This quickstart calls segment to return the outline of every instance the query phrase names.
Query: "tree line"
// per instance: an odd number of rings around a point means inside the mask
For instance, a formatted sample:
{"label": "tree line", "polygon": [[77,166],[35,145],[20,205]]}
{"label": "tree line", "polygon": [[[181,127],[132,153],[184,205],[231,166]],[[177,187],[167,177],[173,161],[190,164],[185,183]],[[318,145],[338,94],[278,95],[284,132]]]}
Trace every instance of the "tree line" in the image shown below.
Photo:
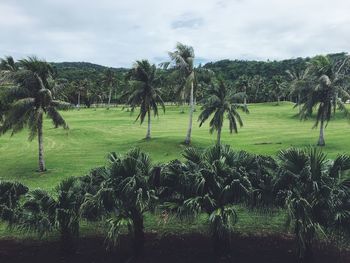
{"label": "tree line", "polygon": [[109,153],[106,166],[93,168],[86,176],[64,179],[52,193],[39,189],[30,190],[25,186],[16,182],[0,181],[0,219],[13,229],[36,234],[41,238],[52,232],[58,233],[61,241],[61,250],[64,255],[74,253],[79,243],[79,224],[84,220],[95,222],[104,222],[107,248],[117,247],[123,234],[128,236],[133,258],[142,255],[145,240],[144,231],[144,223],[145,213],[168,214],[186,222],[205,214],[207,231],[213,242],[213,253],[217,256],[230,254],[234,249],[231,245],[231,239],[235,232],[235,225],[240,217],[237,207],[241,206],[260,213],[276,213],[280,207],[287,211],[286,223],[295,235],[298,262],[312,262],[313,246],[317,240],[333,236],[337,241],[350,236],[350,180],[346,173],[350,170],[350,155],[340,155],[330,161],[320,148],[309,148],[301,149],[291,148],[278,152],[275,158],[248,153],[244,151],[234,151],[227,145],[218,144],[203,150],[189,147],[183,151],[183,160],[176,159],[166,163],[154,165],[149,155],[136,148],[124,154]]}

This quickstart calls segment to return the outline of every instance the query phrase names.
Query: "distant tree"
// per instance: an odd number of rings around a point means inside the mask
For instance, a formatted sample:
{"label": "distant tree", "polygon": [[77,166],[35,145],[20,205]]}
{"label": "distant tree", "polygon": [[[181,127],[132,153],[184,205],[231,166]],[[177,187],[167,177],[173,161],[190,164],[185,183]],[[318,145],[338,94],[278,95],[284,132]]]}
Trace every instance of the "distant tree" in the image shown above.
{"label": "distant tree", "polygon": [[113,71],[111,69],[107,69],[104,74],[102,81],[102,84],[109,88],[109,89],[108,101],[107,110],[111,107],[110,106],[112,95],[113,88],[115,88],[116,80]]}
{"label": "distant tree", "polygon": [[189,95],[190,108],[189,115],[189,121],[187,133],[185,140],[185,144],[190,144],[191,140],[192,129],[193,113],[195,108],[194,103],[194,81],[195,77],[194,66],[194,60],[195,56],[193,48],[180,43],[177,43],[175,51],[169,53],[171,61],[170,63],[163,63],[166,67],[170,66],[179,72],[180,72],[185,81],[183,87]]}
{"label": "distant tree", "polygon": [[282,76],[278,75],[272,78],[270,84],[271,91],[271,95],[277,99],[277,105],[280,105],[280,100],[281,98],[286,96],[288,87],[287,83]]}
{"label": "distant tree", "polygon": [[11,81],[13,85],[7,87],[3,93],[5,98],[10,104],[9,108],[5,113],[4,120],[0,128],[0,133],[5,133],[12,129],[12,135],[26,127],[30,129],[29,140],[33,140],[35,136],[38,136],[39,150],[39,171],[42,172],[46,170],[44,158],[43,141],[43,119],[44,115],[48,116],[53,122],[56,127],[61,126],[66,129],[69,127],[57,109],[67,109],[69,104],[57,100],[53,100],[49,80],[51,78],[52,68],[47,62],[39,60],[33,56],[19,61],[20,69],[15,72],[9,72],[8,77]]}
{"label": "distant tree", "polygon": [[154,64],[152,65],[146,60],[140,60],[142,61],[137,61],[127,75],[127,79],[131,81],[131,88],[123,94],[123,97],[127,97],[127,103],[133,111],[139,106],[140,107],[140,111],[136,119],[136,122],[139,118],[141,123],[142,124],[147,114],[148,125],[147,132],[145,139],[151,139],[151,112],[153,110],[154,116],[158,116],[158,103],[162,108],[165,113],[165,106],[163,101],[161,97],[161,93],[160,88],[161,80],[158,75],[156,66]]}
{"label": "distant tree", "polygon": [[308,76],[308,71],[305,69],[297,70],[293,68],[286,71],[286,72],[289,78],[289,94],[292,96],[296,96],[297,98],[297,103],[296,103],[299,107],[299,115],[301,111],[301,105],[299,102],[301,101],[301,97],[306,93],[310,85],[310,82]]}
{"label": "distant tree", "polygon": [[234,132],[237,133],[238,131],[238,125],[242,127],[243,123],[238,110],[239,108],[248,114],[248,108],[242,104],[236,103],[237,99],[241,94],[230,94],[229,90],[227,86],[222,79],[217,85],[211,85],[208,91],[207,97],[204,101],[201,112],[198,119],[200,122],[199,127],[213,114],[215,114],[210,122],[210,130],[211,134],[215,129],[217,132],[217,144],[221,144],[221,132],[223,124],[224,118],[225,113],[229,121],[229,125],[230,133]]}
{"label": "distant tree", "polygon": [[319,139],[317,145],[320,146],[325,146],[324,130],[326,124],[330,121],[332,116],[337,109],[342,112],[343,112],[346,118],[350,118],[350,113],[343,101],[349,99],[350,95],[346,91],[346,86],[349,85],[346,74],[344,74],[344,70],[346,70],[346,65],[350,64],[350,57],[346,57],[335,64],[328,56],[317,56],[311,60],[308,66],[309,75],[312,81],[313,85],[303,97],[298,104],[302,105],[300,116],[303,119],[309,118],[316,108],[316,121],[314,127],[320,126],[320,130]]}

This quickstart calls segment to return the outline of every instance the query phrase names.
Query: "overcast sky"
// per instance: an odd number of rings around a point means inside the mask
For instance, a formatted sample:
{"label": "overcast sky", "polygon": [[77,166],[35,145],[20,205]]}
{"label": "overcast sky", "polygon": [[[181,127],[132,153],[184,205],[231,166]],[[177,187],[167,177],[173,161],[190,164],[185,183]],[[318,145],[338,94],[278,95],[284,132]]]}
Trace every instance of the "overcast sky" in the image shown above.
{"label": "overcast sky", "polygon": [[282,59],[319,54],[350,51],[350,0],[170,0],[15,0],[0,0],[0,56],[9,55],[19,58],[29,55],[36,55],[49,61],[86,61],[114,67],[129,67],[137,59],[148,59],[156,63],[167,59],[167,51],[172,50],[178,41],[194,47],[198,61],[203,62],[225,59],[248,59],[267,60]]}

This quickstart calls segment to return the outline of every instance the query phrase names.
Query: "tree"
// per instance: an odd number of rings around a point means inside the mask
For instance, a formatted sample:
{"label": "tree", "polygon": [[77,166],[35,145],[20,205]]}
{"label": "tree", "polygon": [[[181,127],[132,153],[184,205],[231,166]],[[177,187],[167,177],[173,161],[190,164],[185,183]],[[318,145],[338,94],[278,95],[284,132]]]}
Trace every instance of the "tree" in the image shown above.
{"label": "tree", "polygon": [[238,219],[238,215],[234,205],[241,204],[250,199],[252,187],[243,168],[240,167],[238,156],[226,145],[218,145],[218,144],[203,151],[193,148],[187,148],[183,155],[187,161],[183,163],[178,160],[172,161],[163,168],[159,177],[159,186],[157,191],[164,208],[181,218],[196,218],[205,212],[208,216],[209,231],[211,235],[215,254],[218,255],[229,252],[234,226]]}
{"label": "tree", "polygon": [[325,229],[333,229],[346,224],[350,219],[350,208],[348,204],[350,193],[350,179],[343,173],[350,170],[350,156],[346,155],[339,155],[335,160],[331,162],[327,160],[326,155],[316,148],[299,149],[292,148],[278,152],[278,160],[280,167],[279,175],[276,184],[275,188],[278,193],[276,199],[281,200],[282,205],[288,210],[289,216],[289,223],[294,223],[294,231],[297,243],[299,260],[302,262],[308,262],[312,260],[312,244],[316,237],[317,231],[323,233]]}
{"label": "tree", "polygon": [[38,136],[39,154],[39,172],[47,171],[44,160],[43,137],[43,120],[44,114],[52,120],[55,127],[62,126],[65,130],[69,127],[57,109],[67,109],[69,104],[57,100],[53,100],[50,89],[49,80],[51,78],[52,68],[47,62],[41,61],[34,57],[29,57],[28,59],[24,59],[19,62],[20,66],[19,70],[15,72],[9,72],[8,77],[13,85],[7,87],[3,94],[3,99],[5,98],[9,104],[9,108],[4,115],[4,120],[0,128],[0,133],[5,133],[12,129],[12,135],[21,130],[25,127],[29,127],[29,140],[33,140],[35,136]]}
{"label": "tree", "polygon": [[131,107],[133,112],[136,108],[136,107],[140,106],[140,111],[136,119],[136,121],[140,118],[141,125],[145,119],[147,114],[148,125],[147,132],[145,139],[151,139],[151,112],[153,110],[154,116],[158,116],[158,103],[162,108],[165,113],[165,106],[163,101],[161,97],[161,93],[160,88],[161,80],[157,74],[157,69],[155,65],[151,65],[146,59],[141,61],[136,61],[134,66],[127,75],[127,79],[131,80],[131,89],[127,91],[123,94],[123,97],[127,97],[127,102]]}
{"label": "tree", "polygon": [[306,93],[309,87],[310,82],[309,84],[308,71],[305,69],[297,70],[293,68],[294,69],[287,70],[286,72],[288,76],[290,81],[289,86],[289,92],[291,96],[297,96],[297,101],[296,105],[298,105],[299,109],[299,115],[301,111],[301,104],[300,104],[302,96]]}
{"label": "tree", "polygon": [[317,145],[320,146],[325,146],[324,129],[337,109],[343,113],[345,117],[350,118],[350,114],[343,101],[350,97],[345,88],[348,83],[344,80],[348,80],[344,71],[346,70],[345,64],[346,65],[350,63],[350,57],[346,57],[340,61],[336,63],[326,56],[316,56],[309,64],[308,68],[313,85],[308,91],[298,104],[302,105],[300,116],[303,119],[308,119],[316,108],[316,119],[314,127],[320,126],[320,130],[319,139]]}
{"label": "tree", "polygon": [[198,119],[200,122],[199,126],[201,127],[204,122],[213,114],[214,115],[210,122],[210,134],[215,130],[217,131],[217,144],[221,144],[221,134],[224,118],[225,113],[227,113],[227,117],[229,121],[229,125],[230,133],[234,132],[237,133],[238,131],[238,125],[243,127],[243,123],[239,113],[238,114],[238,109],[242,109],[244,112],[248,113],[247,107],[242,104],[239,104],[234,102],[240,94],[230,94],[227,86],[222,79],[217,85],[214,84],[210,86],[207,96],[209,97],[205,101],[202,107],[202,111],[200,114]]}
{"label": "tree", "polygon": [[72,177],[62,181],[55,189],[55,193],[52,195],[44,190],[38,189],[29,192],[22,206],[22,213],[17,227],[21,230],[37,233],[41,237],[55,230],[58,230],[60,237],[61,251],[65,254],[70,254],[75,252],[76,248],[76,242],[79,234],[80,207],[84,197],[84,190],[83,192],[79,178]]}
{"label": "tree", "polygon": [[112,91],[116,83],[115,77],[113,71],[111,69],[107,69],[104,74],[102,82],[102,84],[109,88],[108,102],[107,109],[107,111],[110,107],[111,99],[112,95]]}
{"label": "tree", "polygon": [[286,95],[287,91],[287,87],[288,87],[286,82],[283,78],[282,76],[278,75],[279,76],[274,76],[271,80],[270,84],[270,88],[272,93],[271,95],[277,99],[277,105],[280,105],[280,99]]}
{"label": "tree", "polygon": [[185,79],[183,89],[187,90],[189,94],[190,109],[189,114],[189,121],[187,133],[185,140],[185,144],[190,144],[191,140],[192,129],[193,113],[195,108],[194,101],[194,81],[195,77],[194,66],[194,60],[195,56],[193,48],[180,43],[177,43],[175,51],[168,53],[170,57],[171,61],[170,63],[165,63],[166,68],[171,65],[173,68],[180,72],[182,77]]}
{"label": "tree", "polygon": [[12,56],[8,56],[0,60],[0,69],[1,71],[5,71],[14,72],[18,70],[18,66]]}
{"label": "tree", "polygon": [[117,245],[124,226],[128,228],[129,234],[132,238],[132,247],[136,256],[140,255],[143,249],[144,243],[144,213],[148,211],[156,199],[155,193],[150,184],[150,179],[153,172],[153,168],[149,156],[138,149],[132,149],[123,156],[113,153],[108,156],[109,164],[107,167],[96,169],[91,178],[102,178],[96,194],[88,194],[82,206],[82,212],[85,217],[91,220],[94,220],[102,217],[107,219],[109,227],[107,237],[112,245]]}

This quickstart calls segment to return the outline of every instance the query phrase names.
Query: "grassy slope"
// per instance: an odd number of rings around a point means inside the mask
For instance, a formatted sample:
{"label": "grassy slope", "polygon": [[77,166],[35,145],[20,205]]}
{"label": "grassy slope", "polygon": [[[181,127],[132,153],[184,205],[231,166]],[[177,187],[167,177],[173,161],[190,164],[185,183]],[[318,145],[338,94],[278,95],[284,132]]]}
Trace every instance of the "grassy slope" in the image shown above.
{"label": "grassy slope", "polygon": [[[66,177],[83,175],[93,167],[104,164],[106,154],[111,151],[123,152],[134,146],[138,146],[150,153],[154,162],[165,161],[176,158],[180,158],[180,154],[183,149],[182,142],[186,132],[188,115],[180,113],[177,107],[167,107],[166,114],[154,119],[152,125],[153,139],[149,141],[142,141],[146,131],[146,126],[134,122],[135,115],[131,117],[129,112],[123,111],[119,108],[107,110],[102,108],[95,110],[91,109],[74,110],[62,113],[70,126],[70,130],[54,129],[48,120],[45,124],[45,149],[48,172],[41,174],[37,174],[37,141],[27,142],[27,130],[12,137],[6,135],[0,138],[0,179],[16,179],[32,187],[41,187],[47,189],[51,189],[61,180]],[[230,135],[226,126],[223,132],[223,142],[231,145],[236,149],[241,149],[262,154],[274,154],[280,149],[292,146],[304,146],[313,144],[317,141],[318,129],[312,129],[312,121],[301,122],[295,117],[296,111],[290,103],[284,103],[278,107],[273,104],[260,104],[250,105],[250,115],[243,115],[244,127],[236,134]],[[349,132],[350,127],[345,120],[337,116],[326,129],[326,141],[327,145],[324,149],[332,158],[338,153],[349,152],[350,147]],[[206,124],[200,129],[197,123],[194,123],[193,136],[193,144],[202,148],[215,142],[216,134],[210,135]],[[195,118],[199,115],[197,110]]]}

